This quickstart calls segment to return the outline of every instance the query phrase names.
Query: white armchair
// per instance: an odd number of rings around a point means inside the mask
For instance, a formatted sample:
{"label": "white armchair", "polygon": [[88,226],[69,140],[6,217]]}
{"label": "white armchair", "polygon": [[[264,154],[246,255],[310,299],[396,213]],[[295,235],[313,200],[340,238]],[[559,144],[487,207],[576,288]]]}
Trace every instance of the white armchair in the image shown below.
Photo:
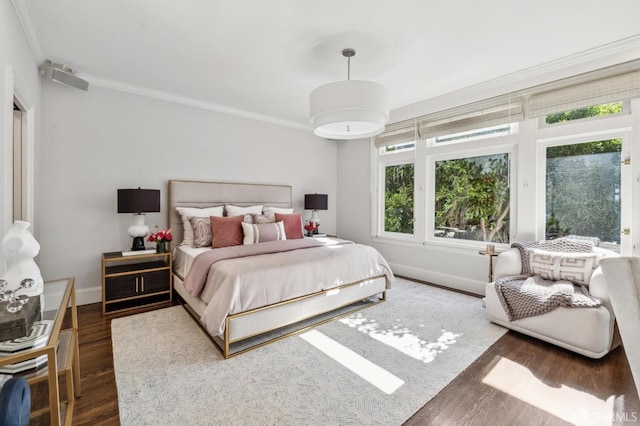
{"label": "white armchair", "polygon": [[[603,305],[596,308],[568,308],[560,307],[544,314],[510,321],[497,295],[494,282],[488,283],[485,289],[485,300],[488,317],[490,321],[503,326],[564,348],[591,358],[601,358],[619,344],[619,340],[614,338],[615,319],[602,271],[599,266],[593,273],[589,285],[589,291],[592,296],[603,301]],[[496,259],[494,270],[494,280],[507,276],[522,274],[522,263],[519,250],[515,247],[501,253]],[[604,256],[614,254],[610,251],[594,247],[594,252],[598,252]]]}
{"label": "white armchair", "polygon": [[601,266],[606,280],[606,287],[609,293],[613,310],[616,316],[621,338],[637,389],[638,395],[640,395],[640,258],[630,257],[617,257],[619,258],[602,259]]}

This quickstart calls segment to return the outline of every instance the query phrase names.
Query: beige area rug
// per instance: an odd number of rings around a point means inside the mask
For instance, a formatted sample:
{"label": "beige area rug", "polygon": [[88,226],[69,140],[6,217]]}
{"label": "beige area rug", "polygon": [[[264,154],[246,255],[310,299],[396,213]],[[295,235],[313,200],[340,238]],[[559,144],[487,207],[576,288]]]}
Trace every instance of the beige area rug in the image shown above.
{"label": "beige area rug", "polygon": [[178,306],[112,320],[112,333],[114,362],[121,422],[125,425],[400,425],[433,397],[503,334],[507,330],[489,323],[480,299],[404,280],[398,279],[386,302],[230,359],[226,361],[185,310]]}

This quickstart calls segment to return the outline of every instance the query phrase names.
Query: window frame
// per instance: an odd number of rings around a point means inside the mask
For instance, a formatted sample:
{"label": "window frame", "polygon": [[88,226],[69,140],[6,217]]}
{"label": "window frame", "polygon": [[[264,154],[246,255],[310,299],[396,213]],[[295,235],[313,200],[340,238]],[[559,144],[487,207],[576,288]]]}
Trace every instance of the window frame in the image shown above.
{"label": "window frame", "polygon": [[435,236],[435,180],[436,162],[500,154],[509,154],[509,203],[510,207],[509,216],[509,240],[513,239],[515,233],[516,211],[516,192],[515,165],[517,157],[517,144],[504,140],[509,135],[502,135],[491,138],[495,140],[488,147],[459,149],[429,156],[427,160],[426,200],[425,219],[426,225],[425,242],[448,245],[464,246],[476,249],[485,248],[487,244],[493,244],[500,248],[508,248],[511,242],[502,244],[483,241],[447,238]]}
{"label": "window frame", "polygon": [[[564,126],[568,126],[574,124],[580,124],[585,123],[594,122],[598,123],[604,120],[609,120],[613,118],[628,116],[631,114],[630,101],[620,101],[622,104],[622,111],[614,114],[609,114],[589,117],[561,122],[553,123],[546,123],[546,116],[537,117],[539,129],[551,128],[555,128]],[[558,112],[562,113],[563,111]]]}
{"label": "window frame", "polygon": [[[384,148],[372,148],[373,163],[371,180],[372,184],[371,237],[382,241],[413,245],[447,247],[478,250],[486,247],[489,242],[438,237],[434,237],[435,219],[435,161],[459,158],[508,153],[510,158],[509,173],[510,197],[510,221],[509,228],[510,241],[514,238],[517,218],[516,203],[517,198],[515,172],[517,168],[518,123],[511,123],[510,132],[506,134],[494,135],[482,138],[428,146],[425,139],[415,141],[415,149],[395,152],[383,152]],[[384,231],[384,188],[385,166],[405,164],[414,163],[414,235],[389,232]],[[507,249],[509,244],[493,244],[500,249]]]}
{"label": "window frame", "polygon": [[[595,142],[618,138],[622,139],[621,159],[630,158],[633,149],[632,142],[632,118],[628,107],[625,115],[623,106],[623,113],[592,117],[550,125],[540,126],[538,130],[536,139],[537,161],[537,181],[538,193],[536,201],[537,233],[537,239],[544,239],[546,228],[546,176],[547,148],[551,147]],[[621,167],[620,186],[621,206],[620,229],[629,228],[633,230],[632,201],[625,201],[625,199],[633,200],[632,173],[632,167]],[[631,238],[620,237],[620,255],[631,255],[633,248]]]}
{"label": "window frame", "polygon": [[[417,140],[413,149],[400,150],[396,152],[385,152],[385,147],[375,148],[377,156],[377,167],[372,169],[377,171],[377,176],[375,180],[373,179],[377,184],[372,192],[376,198],[374,205],[376,208],[372,209],[372,236],[405,241],[416,241],[417,231],[416,233],[417,211],[416,203],[417,195],[417,178],[416,153],[419,142]],[[413,164],[414,168],[413,214],[414,218],[413,233],[409,234],[385,231],[385,189],[386,167],[400,165]]]}

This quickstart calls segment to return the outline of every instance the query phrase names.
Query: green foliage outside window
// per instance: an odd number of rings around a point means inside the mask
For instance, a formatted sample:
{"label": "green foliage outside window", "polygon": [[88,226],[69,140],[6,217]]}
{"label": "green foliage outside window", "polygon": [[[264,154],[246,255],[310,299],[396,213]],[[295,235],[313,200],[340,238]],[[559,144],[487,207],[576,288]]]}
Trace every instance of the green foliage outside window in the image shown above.
{"label": "green foliage outside window", "polygon": [[385,231],[409,234],[413,234],[414,230],[414,164],[403,164],[399,165],[389,166],[385,168]]}
{"label": "green foliage outside window", "polygon": [[549,124],[563,122],[590,117],[614,114],[622,112],[622,102],[616,102],[618,103],[603,104],[564,112],[556,114],[553,114],[546,116],[546,123]]}
{"label": "green foliage outside window", "polygon": [[450,160],[436,162],[435,203],[435,235],[453,238],[502,243],[509,243],[509,213],[510,209],[509,190],[509,154],[500,154]]}

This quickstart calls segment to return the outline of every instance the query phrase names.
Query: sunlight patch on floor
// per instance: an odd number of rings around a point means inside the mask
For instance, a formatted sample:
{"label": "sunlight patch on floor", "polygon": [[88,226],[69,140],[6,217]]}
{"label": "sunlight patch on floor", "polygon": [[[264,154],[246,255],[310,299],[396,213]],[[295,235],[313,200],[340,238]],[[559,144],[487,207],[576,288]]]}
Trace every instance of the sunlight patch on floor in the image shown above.
{"label": "sunlight patch on floor", "polygon": [[441,330],[441,335],[433,343],[420,338],[408,328],[398,324],[386,330],[380,330],[380,324],[373,320],[368,320],[362,312],[349,317],[340,319],[340,322],[356,329],[361,332],[368,334],[371,338],[375,339],[413,358],[421,361],[425,363],[430,363],[441,353],[455,343],[462,334]]}
{"label": "sunlight patch on floor", "polygon": [[388,395],[392,394],[404,384],[404,381],[363,357],[320,332],[316,330],[313,330],[302,334],[301,333],[300,337],[322,352],[365,380],[378,388]]}
{"label": "sunlight patch on floor", "polygon": [[614,409],[615,395],[603,400],[589,394],[564,385],[557,387],[549,386],[539,379],[527,368],[506,358],[501,358],[483,380],[483,383],[568,422],[580,425],[596,425],[603,426],[612,424]]}

